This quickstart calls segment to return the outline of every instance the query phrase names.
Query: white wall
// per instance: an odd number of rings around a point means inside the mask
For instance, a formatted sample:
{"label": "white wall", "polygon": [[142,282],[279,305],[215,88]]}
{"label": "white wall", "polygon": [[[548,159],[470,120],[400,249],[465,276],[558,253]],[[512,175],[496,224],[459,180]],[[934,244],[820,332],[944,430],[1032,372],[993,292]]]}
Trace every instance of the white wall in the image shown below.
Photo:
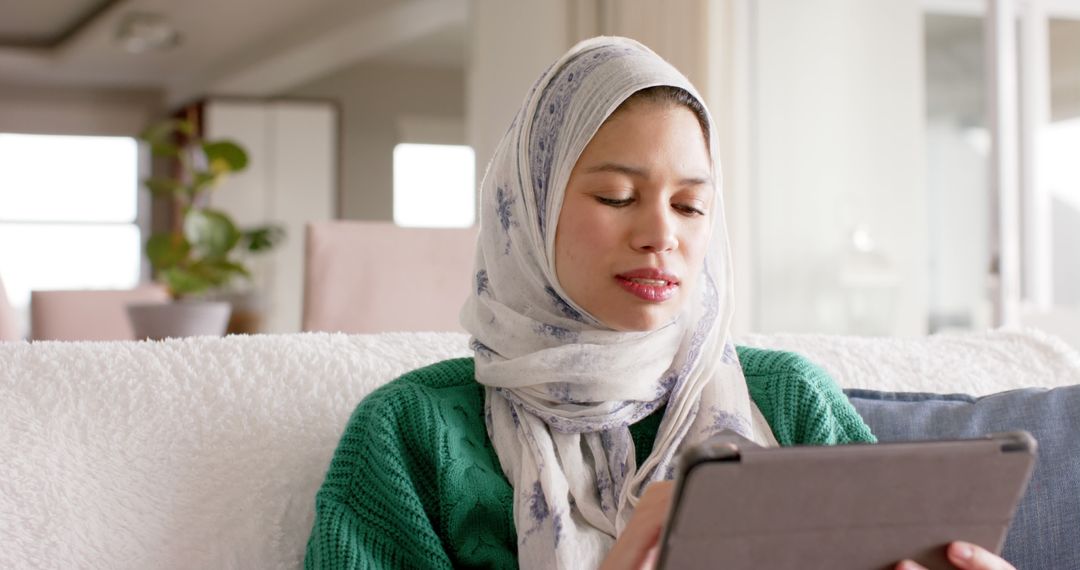
{"label": "white wall", "polygon": [[464,144],[465,100],[464,69],[452,68],[359,64],[290,91],[287,96],[325,98],[337,101],[341,111],[342,131],[341,135],[342,185],[340,218],[389,221],[393,219],[393,182],[392,153],[395,145],[410,138],[431,136],[439,139],[424,141],[448,144]]}
{"label": "white wall", "polygon": [[247,149],[250,161],[249,168],[225,181],[211,194],[212,205],[232,214],[238,225],[246,227],[274,222],[284,227],[286,233],[284,242],[258,260],[255,273],[256,290],[266,296],[264,332],[296,332],[300,330],[302,309],[305,225],[310,222],[333,219],[337,195],[337,160],[338,126],[336,108],[327,102],[210,100],[205,107],[205,135],[207,139],[226,138],[235,140]]}
{"label": "white wall", "polygon": [[156,90],[102,89],[0,84],[0,132],[101,136],[134,136],[159,116],[163,105],[163,94]]}
{"label": "white wall", "polygon": [[678,67],[704,92],[708,84],[706,76],[713,57],[706,44],[709,4],[708,0],[671,0],[661,3],[650,0],[555,0],[540,2],[507,2],[503,0],[473,0],[471,4],[467,88],[466,131],[479,161],[477,179],[481,179],[486,164],[532,84],[547,67],[578,41],[597,35],[617,35],[631,37],[644,43]]}
{"label": "white wall", "polygon": [[[927,247],[926,195],[924,177],[924,109],[920,3],[909,0],[819,0],[811,1],[759,0],[754,3],[753,47],[754,99],[754,230],[756,258],[756,329],[763,331],[860,332],[913,335],[926,331]],[[851,229],[864,223],[894,270],[895,285],[873,305],[889,312],[883,330],[853,330],[848,319],[853,297],[840,281]]]}
{"label": "white wall", "polygon": [[476,180],[479,184],[498,143],[506,131],[532,84],[549,65],[572,45],[571,30],[573,9],[567,0],[528,2],[508,2],[504,0],[473,0],[471,4],[466,92],[466,135],[475,152],[477,163]]}

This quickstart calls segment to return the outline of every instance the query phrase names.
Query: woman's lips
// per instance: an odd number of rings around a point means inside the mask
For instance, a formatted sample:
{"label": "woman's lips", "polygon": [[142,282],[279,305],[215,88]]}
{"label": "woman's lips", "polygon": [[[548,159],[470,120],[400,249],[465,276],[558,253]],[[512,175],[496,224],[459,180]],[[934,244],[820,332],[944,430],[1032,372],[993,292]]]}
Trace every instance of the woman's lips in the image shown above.
{"label": "woman's lips", "polygon": [[644,300],[654,302],[663,302],[675,295],[679,286],[679,282],[677,277],[659,268],[641,268],[616,275],[616,281],[626,290],[632,294]]}

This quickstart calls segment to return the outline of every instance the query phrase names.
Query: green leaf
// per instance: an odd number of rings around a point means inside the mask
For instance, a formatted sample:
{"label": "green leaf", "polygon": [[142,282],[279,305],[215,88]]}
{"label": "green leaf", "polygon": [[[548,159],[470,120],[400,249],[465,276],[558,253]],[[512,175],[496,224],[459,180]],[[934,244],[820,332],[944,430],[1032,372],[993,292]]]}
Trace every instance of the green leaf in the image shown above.
{"label": "green leaf", "polygon": [[236,276],[250,277],[248,270],[242,264],[222,259],[205,259],[196,261],[185,269],[188,275],[201,281],[206,284],[206,288],[223,287]]}
{"label": "green leaf", "polygon": [[192,201],[196,201],[201,192],[209,186],[215,185],[218,181],[220,175],[210,172],[195,172],[193,182],[190,188],[189,195]]}
{"label": "green leaf", "polygon": [[188,137],[194,136],[196,132],[196,127],[193,121],[186,119],[178,119],[180,120],[175,120],[174,127],[177,132]]}
{"label": "green leaf", "polygon": [[229,216],[223,212],[207,209],[191,210],[185,215],[183,227],[185,237],[191,244],[197,258],[217,258],[224,259],[229,252],[240,240],[241,234]]}
{"label": "green leaf", "polygon": [[178,296],[199,294],[211,289],[224,286],[236,276],[250,277],[250,273],[243,265],[225,260],[198,260],[186,267],[175,267],[161,273],[161,277],[170,289]]}
{"label": "green leaf", "polygon": [[154,195],[158,195],[167,196],[185,191],[185,186],[179,181],[173,179],[161,178],[150,178],[143,181],[145,185]]}
{"label": "green leaf", "polygon": [[242,171],[248,165],[248,157],[245,151],[237,144],[231,141],[223,140],[224,141],[204,142],[201,146],[206,156],[211,172],[218,173]]}
{"label": "green leaf", "polygon": [[138,139],[151,143],[163,141],[171,137],[175,130],[175,120],[166,120],[155,123],[147,127],[137,135]]}
{"label": "green leaf", "polygon": [[165,157],[175,157],[179,155],[180,149],[177,145],[167,142],[155,142],[151,143],[151,151],[154,156]]}
{"label": "green leaf", "polygon": [[211,271],[218,275],[222,276],[222,285],[236,275],[250,278],[251,274],[247,267],[241,263],[224,259],[217,259],[213,260],[207,260],[201,264]]}
{"label": "green leaf", "polygon": [[192,136],[195,131],[194,124],[187,120],[169,119],[152,125],[139,134],[138,138],[150,144],[152,155],[166,157],[177,157],[182,149],[176,144],[177,135]]}
{"label": "green leaf", "polygon": [[196,172],[194,178],[195,185],[199,187],[203,186],[207,184],[215,182],[219,176],[211,172]]}
{"label": "green leaf", "polygon": [[264,252],[273,248],[283,240],[285,235],[285,231],[283,227],[279,225],[273,224],[249,229],[243,232],[243,240],[246,245],[246,249],[251,252]]}
{"label": "green leaf", "polygon": [[178,134],[189,136],[193,135],[195,131],[194,123],[185,119],[176,119],[172,118],[160,121],[149,126],[138,135],[138,138],[149,142],[163,140]]}
{"label": "green leaf", "polygon": [[159,233],[151,236],[148,240],[146,246],[146,253],[154,269],[160,271],[180,265],[187,258],[190,251],[190,246],[183,236],[169,233]]}
{"label": "green leaf", "polygon": [[213,282],[204,276],[190,270],[178,267],[174,267],[162,272],[160,276],[175,296],[191,295],[205,291],[213,286]]}

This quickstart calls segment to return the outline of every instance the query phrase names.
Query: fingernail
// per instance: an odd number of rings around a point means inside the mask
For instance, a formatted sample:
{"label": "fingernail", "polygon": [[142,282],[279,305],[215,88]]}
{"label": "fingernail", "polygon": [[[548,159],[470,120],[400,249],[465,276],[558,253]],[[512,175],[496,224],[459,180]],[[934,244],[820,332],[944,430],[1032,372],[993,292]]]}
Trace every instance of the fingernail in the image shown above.
{"label": "fingernail", "polygon": [[900,563],[897,570],[925,570],[922,566],[910,560],[905,560]]}
{"label": "fingernail", "polygon": [[962,560],[969,560],[974,556],[974,551],[971,545],[964,543],[956,543],[956,546],[954,550],[957,557]]}

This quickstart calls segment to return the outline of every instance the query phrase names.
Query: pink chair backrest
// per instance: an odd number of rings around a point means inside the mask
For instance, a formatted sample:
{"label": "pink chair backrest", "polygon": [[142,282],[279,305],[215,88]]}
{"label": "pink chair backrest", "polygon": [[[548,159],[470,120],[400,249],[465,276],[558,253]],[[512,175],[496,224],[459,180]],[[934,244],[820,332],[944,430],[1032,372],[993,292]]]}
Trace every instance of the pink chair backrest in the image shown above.
{"label": "pink chair backrest", "polygon": [[0,280],[0,341],[12,341],[21,340],[18,321],[14,307],[12,306],[4,288],[2,280]]}
{"label": "pink chair backrest", "polygon": [[67,290],[33,291],[31,295],[31,339],[36,340],[67,340],[71,341],[100,340],[134,340],[134,334],[127,316],[126,305],[133,303],[162,303],[170,301],[167,290],[159,284],[149,284],[126,290]]}
{"label": "pink chair backrest", "polygon": [[308,224],[306,238],[303,330],[310,331],[365,333],[400,331],[461,331],[457,315],[471,287],[477,233],[475,228],[459,229],[401,228],[387,222],[332,221]]}

